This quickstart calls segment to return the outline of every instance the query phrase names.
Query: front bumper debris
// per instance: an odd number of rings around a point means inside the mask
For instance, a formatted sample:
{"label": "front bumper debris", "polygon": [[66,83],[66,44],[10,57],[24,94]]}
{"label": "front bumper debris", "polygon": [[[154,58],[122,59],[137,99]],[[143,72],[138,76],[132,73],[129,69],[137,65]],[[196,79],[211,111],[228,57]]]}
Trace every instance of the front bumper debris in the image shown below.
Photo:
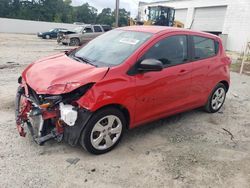
{"label": "front bumper debris", "polygon": [[64,132],[63,135],[64,141],[73,146],[75,146],[77,144],[82,132],[90,118],[91,118],[92,114],[92,112],[85,109],[79,109],[78,112],[78,118],[74,126],[68,126],[64,128]]}
{"label": "front bumper debris", "polygon": [[[16,119],[17,129],[20,136],[25,137],[26,135],[26,129],[28,129],[35,142],[40,145],[44,143],[49,140],[54,139],[59,142],[64,140],[71,145],[76,145],[85,126],[92,114],[91,112],[85,109],[81,109],[74,107],[70,105],[59,105],[60,103],[56,105],[51,105],[51,107],[45,103],[43,104],[39,103],[39,97],[41,96],[36,95],[35,91],[30,88],[26,84],[26,86],[19,87],[16,98]],[[71,116],[74,111],[74,120]],[[54,99],[56,97],[48,97],[46,98]],[[22,96],[24,98],[22,102],[21,100]],[[20,104],[22,105],[20,109]],[[72,112],[70,111],[72,107]]]}

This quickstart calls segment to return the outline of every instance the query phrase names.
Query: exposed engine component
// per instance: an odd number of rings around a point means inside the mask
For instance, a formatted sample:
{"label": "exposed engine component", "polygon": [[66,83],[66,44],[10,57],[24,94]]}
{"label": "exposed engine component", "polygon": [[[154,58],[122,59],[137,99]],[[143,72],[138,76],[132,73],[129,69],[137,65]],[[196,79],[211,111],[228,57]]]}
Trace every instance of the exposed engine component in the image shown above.
{"label": "exposed engine component", "polygon": [[59,105],[60,109],[60,114],[62,122],[63,120],[67,125],[71,126],[74,126],[77,119],[77,111],[74,106],[67,104],[66,105],[61,102]]}
{"label": "exposed engine component", "polygon": [[29,120],[32,125],[32,127],[36,130],[33,130],[37,133],[38,137],[41,137],[42,136],[42,132],[44,123],[44,121],[42,117],[42,115],[38,115],[34,116],[29,116]]}
{"label": "exposed engine component", "polygon": [[[94,83],[90,83],[80,87],[76,89],[71,92],[59,95],[39,94],[28,85],[26,84],[22,84],[22,77],[20,77],[18,81],[21,85],[18,89],[16,97],[16,123],[18,131],[21,136],[25,137],[26,133],[25,129],[28,128],[35,142],[40,145],[44,144],[48,140],[54,139],[59,142],[63,139],[64,135],[66,135],[65,139],[69,144],[75,145],[79,138],[82,129],[86,122],[89,118],[91,114],[87,111],[78,109],[75,105],[77,100],[94,85]],[[77,120],[81,115],[84,119]],[[69,83],[65,84],[69,86]]]}

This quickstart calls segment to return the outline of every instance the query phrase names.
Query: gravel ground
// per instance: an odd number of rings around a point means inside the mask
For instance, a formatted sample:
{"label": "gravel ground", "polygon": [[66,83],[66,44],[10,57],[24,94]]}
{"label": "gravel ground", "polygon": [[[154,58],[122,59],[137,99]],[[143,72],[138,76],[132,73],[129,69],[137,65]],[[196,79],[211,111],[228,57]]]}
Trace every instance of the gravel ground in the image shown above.
{"label": "gravel ground", "polygon": [[232,85],[227,97],[225,105],[219,113],[213,114],[208,114],[199,109],[180,114],[169,118],[163,119],[139,128],[126,132],[122,141],[115,150],[104,155],[98,156],[90,155],[79,147],[72,147],[64,143],[48,142],[43,146],[39,146],[34,143],[29,135],[25,138],[20,138],[15,128],[14,113],[14,101],[17,84],[17,79],[23,69],[31,62],[41,57],[59,52],[63,47],[57,46],[56,41],[39,39],[33,35],[0,34],[0,96],[1,100],[0,107],[0,177],[1,187],[104,187],[205,187],[250,187],[250,77],[232,73]]}

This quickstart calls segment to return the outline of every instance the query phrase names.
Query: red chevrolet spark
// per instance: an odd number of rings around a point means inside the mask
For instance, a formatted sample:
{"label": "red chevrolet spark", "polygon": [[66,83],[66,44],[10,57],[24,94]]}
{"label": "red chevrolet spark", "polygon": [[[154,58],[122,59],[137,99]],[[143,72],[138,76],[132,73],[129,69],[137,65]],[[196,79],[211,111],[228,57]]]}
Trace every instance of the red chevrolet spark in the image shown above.
{"label": "red chevrolet spark", "polygon": [[130,129],[155,120],[202,106],[210,113],[214,113],[220,110],[225,100],[230,83],[229,66],[231,61],[225,54],[220,37],[209,34],[182,29],[153,26],[135,26],[121,28],[108,32],[98,37],[87,44],[75,50],[51,56],[37,61],[29,65],[23,72],[18,81],[20,85],[18,89],[16,101],[16,116],[17,128],[21,136],[26,136],[25,128],[29,129],[36,143],[41,144],[50,139],[63,140],[72,145],[80,144],[88,151],[95,154],[101,154],[109,151],[115,147],[120,140],[125,129]]}

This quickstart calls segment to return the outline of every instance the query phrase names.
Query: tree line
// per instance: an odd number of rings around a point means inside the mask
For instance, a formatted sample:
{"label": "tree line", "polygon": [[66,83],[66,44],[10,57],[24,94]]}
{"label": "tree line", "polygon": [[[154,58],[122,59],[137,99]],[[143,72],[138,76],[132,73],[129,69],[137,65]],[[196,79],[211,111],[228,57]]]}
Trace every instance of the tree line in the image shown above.
{"label": "tree line", "polygon": [[[105,8],[99,13],[95,7],[91,6],[87,3],[85,3],[80,6],[75,7],[71,6],[72,0],[0,0],[0,17],[20,19],[40,21],[56,22],[71,23],[78,22],[82,22],[88,24],[105,24],[113,26],[115,22],[115,11],[109,8]],[[128,21],[131,13],[124,9],[119,9],[119,25],[122,26],[128,25]]]}

